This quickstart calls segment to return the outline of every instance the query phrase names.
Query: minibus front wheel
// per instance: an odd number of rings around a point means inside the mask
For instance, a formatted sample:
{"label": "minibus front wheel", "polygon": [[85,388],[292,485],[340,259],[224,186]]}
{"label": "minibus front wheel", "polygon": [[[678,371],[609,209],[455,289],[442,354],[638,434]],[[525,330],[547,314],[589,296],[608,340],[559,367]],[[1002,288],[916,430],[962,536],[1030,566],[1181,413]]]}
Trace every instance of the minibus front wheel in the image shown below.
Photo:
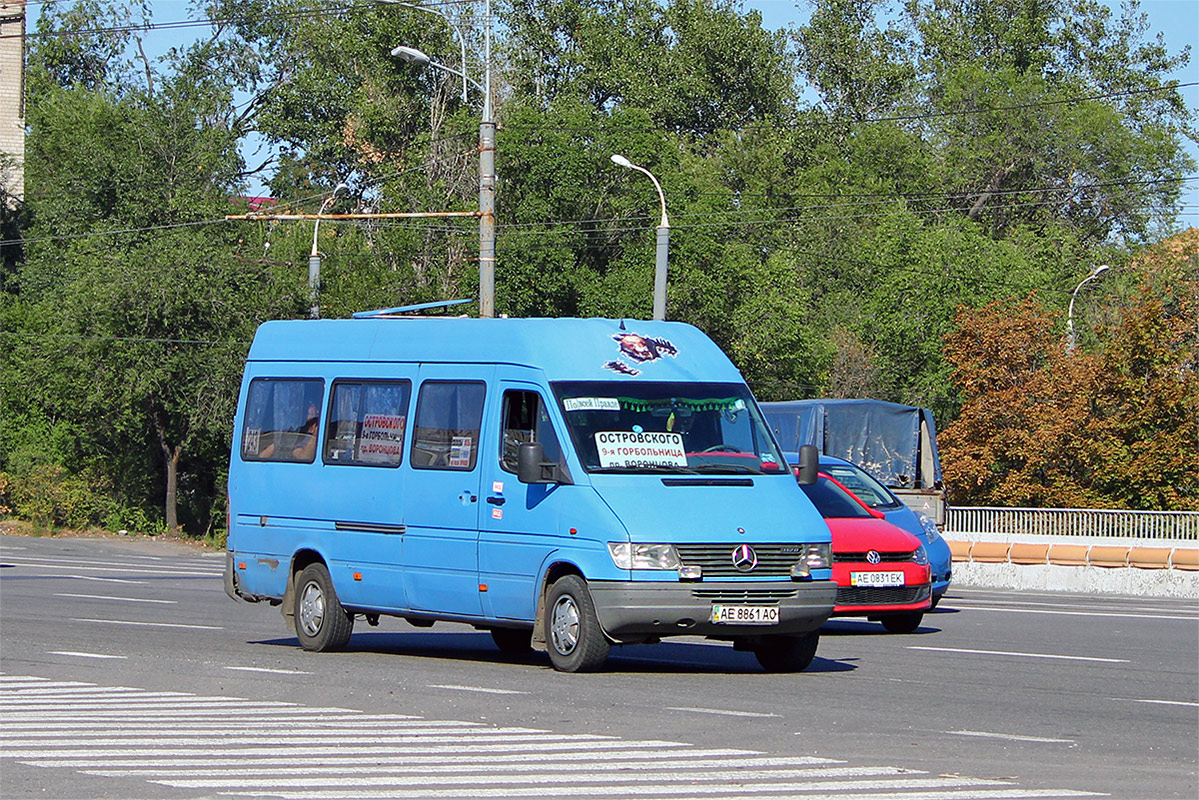
{"label": "minibus front wheel", "polygon": [[767,635],[754,643],[753,651],[760,665],[768,672],[799,672],[807,668],[814,659],[819,640],[819,630],[799,636]]}
{"label": "minibus front wheel", "polygon": [[294,614],[296,634],[304,650],[324,652],[342,649],[349,641],[353,626],[353,618],[340,604],[327,569],[320,563],[313,563],[304,568],[296,579]]}
{"label": "minibus front wheel", "polygon": [[584,579],[577,575],[569,574],[558,579],[550,586],[545,607],[545,627],[547,634],[547,649],[554,669],[566,672],[580,672],[593,671],[603,664],[609,653],[609,643],[600,625],[593,601]]}

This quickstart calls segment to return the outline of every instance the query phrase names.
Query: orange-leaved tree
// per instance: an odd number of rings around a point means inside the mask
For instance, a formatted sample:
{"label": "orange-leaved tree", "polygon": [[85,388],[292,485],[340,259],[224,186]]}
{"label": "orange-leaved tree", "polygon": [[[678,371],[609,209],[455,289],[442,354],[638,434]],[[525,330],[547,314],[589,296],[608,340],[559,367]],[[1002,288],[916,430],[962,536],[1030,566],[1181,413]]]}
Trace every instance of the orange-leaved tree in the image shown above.
{"label": "orange-leaved tree", "polygon": [[952,502],[962,504],[1041,507],[1095,507],[1176,510],[1199,510],[1199,324],[1195,318],[1199,302],[1199,230],[1193,229],[1147,252],[1126,269],[1137,276],[1127,296],[1109,301],[1101,311],[1095,347],[1067,352],[1061,335],[1060,312],[1050,309],[1035,293],[1021,300],[998,301],[977,309],[960,308],[943,350],[962,400],[959,416],[938,438]]}

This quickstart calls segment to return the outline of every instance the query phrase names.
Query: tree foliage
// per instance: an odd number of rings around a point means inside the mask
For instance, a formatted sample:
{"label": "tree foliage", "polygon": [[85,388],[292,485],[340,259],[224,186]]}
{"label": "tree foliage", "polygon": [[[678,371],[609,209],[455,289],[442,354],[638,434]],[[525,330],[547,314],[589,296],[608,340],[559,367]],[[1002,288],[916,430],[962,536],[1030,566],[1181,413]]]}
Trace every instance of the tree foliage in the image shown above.
{"label": "tree foliage", "polygon": [[[970,501],[1184,507],[1194,498],[1194,430],[1181,423],[1194,401],[1192,263],[1146,249],[1174,229],[1181,180],[1194,168],[1181,143],[1196,136],[1193,117],[1167,75],[1187,62],[1152,35],[1134,2],[1118,15],[1096,0],[829,0],[816,5],[806,26],[773,32],[731,0],[503,0],[496,3],[494,96],[497,120],[497,311],[511,315],[649,317],[659,198],[646,177],[610,162],[619,152],[661,180],[671,223],[668,317],[699,325],[727,351],[761,397],[866,396],[933,407],[946,434],[946,470]],[[483,25],[476,4],[219,0],[193,9],[212,23],[199,40],[150,59],[135,27],[149,14],[139,3],[81,0],[44,6],[38,32],[29,42],[26,200],[4,205],[0,319],[0,503],[55,524],[131,520],[203,530],[219,524],[238,364],[259,321],[308,313],[307,260],[314,247],[321,256],[321,315],[472,296],[478,281],[475,219],[221,223],[240,210],[248,179],[267,174],[276,211],[467,212],[477,209],[480,93],[457,76],[390,57],[395,45],[414,47],[481,82]],[[1066,359],[1057,332],[1077,279],[1097,263],[1113,264],[1104,304],[1080,303],[1081,350]]]}
{"label": "tree foliage", "polygon": [[946,353],[963,398],[960,415],[942,434],[940,442],[947,480],[955,502],[991,505],[1199,510],[1199,343],[1195,302],[1199,301],[1199,230],[1194,229],[1165,243],[1131,266],[1126,298],[1111,298],[1097,316],[1108,320],[1100,325],[1092,349],[1069,352],[1060,333],[1059,313],[1051,310],[1034,294],[1018,302],[997,301],[979,309],[960,309],[955,330],[947,339]]}

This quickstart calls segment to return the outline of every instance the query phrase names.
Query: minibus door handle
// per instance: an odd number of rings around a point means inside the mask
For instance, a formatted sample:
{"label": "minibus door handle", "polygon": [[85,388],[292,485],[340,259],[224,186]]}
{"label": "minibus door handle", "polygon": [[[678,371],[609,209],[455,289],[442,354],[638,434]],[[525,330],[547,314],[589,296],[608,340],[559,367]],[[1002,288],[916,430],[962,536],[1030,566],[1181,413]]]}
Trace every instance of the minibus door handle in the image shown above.
{"label": "minibus door handle", "polygon": [[501,506],[505,504],[506,500],[503,496],[490,496],[487,498],[487,502],[497,506]]}
{"label": "minibus door handle", "polygon": [[459,495],[459,501],[464,505],[466,505],[477,502],[477,496],[468,490]]}

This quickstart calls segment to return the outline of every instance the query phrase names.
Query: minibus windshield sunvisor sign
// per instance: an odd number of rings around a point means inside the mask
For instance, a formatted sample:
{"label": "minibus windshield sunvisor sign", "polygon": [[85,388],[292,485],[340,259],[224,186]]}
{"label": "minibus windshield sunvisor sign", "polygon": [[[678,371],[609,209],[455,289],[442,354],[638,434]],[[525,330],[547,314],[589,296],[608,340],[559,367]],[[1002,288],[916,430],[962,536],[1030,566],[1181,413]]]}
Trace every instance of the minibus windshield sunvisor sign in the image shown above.
{"label": "minibus windshield sunvisor sign", "polygon": [[786,471],[785,461],[777,451],[745,385],[717,383],[648,382],[555,382],[554,386],[572,438],[588,471],[656,472],[746,474],[774,474]]}
{"label": "minibus windshield sunvisor sign", "polygon": [[686,467],[688,462],[681,434],[666,432],[596,432],[595,437],[601,468],[618,467],[629,468],[643,466],[671,466]]}

